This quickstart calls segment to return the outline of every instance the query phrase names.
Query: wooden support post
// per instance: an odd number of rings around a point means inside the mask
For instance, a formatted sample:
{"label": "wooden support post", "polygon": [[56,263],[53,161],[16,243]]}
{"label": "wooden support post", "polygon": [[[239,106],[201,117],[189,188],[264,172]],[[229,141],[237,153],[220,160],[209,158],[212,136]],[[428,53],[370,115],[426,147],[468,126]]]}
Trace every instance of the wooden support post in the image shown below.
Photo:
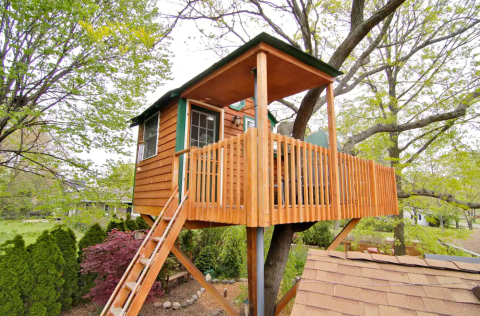
{"label": "wooden support post", "polygon": [[287,305],[296,295],[300,283],[298,280],[292,287],[281,299],[277,304],[275,310],[275,316],[279,315],[281,312]]}
{"label": "wooden support post", "polygon": [[375,163],[372,159],[369,162],[369,173],[370,181],[371,201],[371,209],[370,216],[378,216],[378,197],[376,181]]}
{"label": "wooden support post", "polygon": [[329,135],[330,164],[331,184],[330,182],[331,196],[332,196],[331,205],[333,209],[334,219],[340,220],[341,218],[339,180],[338,159],[337,142],[336,127],[334,105],[334,99],[333,84],[331,83],[326,84],[327,96],[328,129]]}
{"label": "wooden support post", "polygon": [[258,211],[259,227],[266,227],[270,225],[269,202],[269,194],[268,190],[269,186],[268,153],[268,134],[269,130],[268,107],[267,70],[267,56],[265,52],[259,52],[257,55],[257,100],[258,146]]}
{"label": "wooden support post", "polygon": [[154,222],[150,216],[146,214],[141,214],[141,216],[150,227],[153,226]]}
{"label": "wooden support post", "polygon": [[353,218],[335,238],[326,250],[328,251],[336,249],[338,245],[342,242],[353,229],[361,219],[362,218]]}
{"label": "wooden support post", "polygon": [[239,315],[237,311],[233,308],[223,296],[222,294],[217,291],[213,285],[205,280],[205,277],[202,273],[178,247],[175,244],[171,249],[173,253],[177,258],[185,267],[192,275],[206,290],[212,297],[225,311],[228,315],[235,316]]}
{"label": "wooden support post", "polygon": [[257,243],[257,236],[256,227],[246,227],[247,231],[247,259],[248,281],[248,287],[249,301],[253,307],[253,311],[252,316],[256,316],[257,314],[257,264],[256,266],[257,258],[257,251],[256,247]]}

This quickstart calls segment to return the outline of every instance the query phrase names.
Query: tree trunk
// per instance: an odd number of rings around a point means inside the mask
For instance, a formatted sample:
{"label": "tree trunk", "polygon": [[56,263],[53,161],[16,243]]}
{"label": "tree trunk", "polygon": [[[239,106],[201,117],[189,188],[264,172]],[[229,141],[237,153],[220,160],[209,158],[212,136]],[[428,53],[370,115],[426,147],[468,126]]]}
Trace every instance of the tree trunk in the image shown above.
{"label": "tree trunk", "polygon": [[473,230],[473,225],[472,220],[468,220],[470,221],[467,221],[469,230]]}
{"label": "tree trunk", "polygon": [[439,216],[440,224],[439,222],[441,229],[442,227],[442,232],[443,232],[445,227],[444,226],[444,220],[442,215]]}
{"label": "tree trunk", "polygon": [[394,231],[394,236],[395,240],[394,245],[394,252],[395,256],[401,256],[406,255],[406,250],[404,232],[403,210],[399,211],[399,216],[395,216],[400,219],[400,220],[399,224],[395,226]]}
{"label": "tree trunk", "polygon": [[334,223],[334,231],[336,235],[337,233],[340,229],[340,220],[335,220]]}
{"label": "tree trunk", "polygon": [[458,220],[454,221],[456,222],[456,228],[459,229],[460,228],[459,221]]}
{"label": "tree trunk", "polygon": [[[304,223],[300,224],[292,224],[276,225],[273,233],[269,251],[266,259],[264,268],[265,288],[265,316],[273,316],[275,312],[276,303],[281,281],[284,273],[294,233],[309,229],[314,223]],[[252,306],[251,306],[249,311],[253,311]]]}

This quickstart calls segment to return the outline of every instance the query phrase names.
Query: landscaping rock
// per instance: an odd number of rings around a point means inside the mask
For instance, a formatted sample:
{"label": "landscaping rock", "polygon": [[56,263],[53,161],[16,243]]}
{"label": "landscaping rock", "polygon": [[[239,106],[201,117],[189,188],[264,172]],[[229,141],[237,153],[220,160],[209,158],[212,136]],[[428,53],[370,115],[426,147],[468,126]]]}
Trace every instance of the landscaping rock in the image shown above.
{"label": "landscaping rock", "polygon": [[207,274],[206,277],[206,281],[209,282],[213,279],[212,278],[210,274]]}
{"label": "landscaping rock", "polygon": [[215,279],[211,280],[211,283],[214,284],[219,284],[220,282],[220,280],[218,279]]}
{"label": "landscaping rock", "polygon": [[237,279],[237,282],[248,282],[248,279],[244,278],[241,278]]}
{"label": "landscaping rock", "polygon": [[171,303],[167,301],[168,302],[164,302],[163,304],[163,308],[165,309],[169,309],[172,305]]}
{"label": "landscaping rock", "polygon": [[160,302],[156,302],[153,304],[155,308],[159,308],[163,306],[164,305]]}
{"label": "landscaping rock", "polygon": [[187,299],[186,302],[188,306],[190,306],[195,302],[191,299]]}
{"label": "landscaping rock", "polygon": [[197,301],[198,299],[197,295],[195,293],[192,297],[193,302],[194,301]]}
{"label": "landscaping rock", "polygon": [[298,281],[302,278],[299,276],[297,276],[295,277],[296,281]]}
{"label": "landscaping rock", "polygon": [[197,297],[200,297],[202,293],[201,291],[197,291],[196,293]]}
{"label": "landscaping rock", "polygon": [[184,308],[190,305],[185,301],[181,303],[181,307]]}
{"label": "landscaping rock", "polygon": [[222,280],[221,283],[224,284],[230,284],[230,280]]}
{"label": "landscaping rock", "polygon": [[172,310],[177,310],[181,308],[181,304],[177,302],[174,302],[172,308],[174,309]]}
{"label": "landscaping rock", "polygon": [[202,293],[205,292],[205,288],[201,287],[200,290]]}
{"label": "landscaping rock", "polygon": [[212,312],[210,315],[211,316],[218,316],[222,314],[223,310],[221,309],[217,309],[213,311]]}
{"label": "landscaping rock", "polygon": [[231,285],[235,284],[236,281],[234,279],[230,279],[232,280],[229,280],[229,284],[233,284]]}

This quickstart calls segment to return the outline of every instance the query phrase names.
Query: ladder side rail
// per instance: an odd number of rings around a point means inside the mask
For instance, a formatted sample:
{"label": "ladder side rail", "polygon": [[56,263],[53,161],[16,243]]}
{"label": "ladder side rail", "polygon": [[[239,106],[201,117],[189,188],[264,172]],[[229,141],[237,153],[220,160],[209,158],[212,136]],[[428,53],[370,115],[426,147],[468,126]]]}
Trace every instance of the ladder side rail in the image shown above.
{"label": "ladder side rail", "polygon": [[162,211],[159,215],[147,234],[137,252],[127,268],[117,286],[112,294],[109,299],[107,303],[102,311],[101,316],[106,316],[118,292],[122,287],[126,278],[129,274],[139,257],[141,252],[144,248],[155,230],[160,222],[166,209],[169,207],[175,195],[178,191],[178,187],[179,186],[175,187],[173,192]]}
{"label": "ladder side rail", "polygon": [[185,202],[188,198],[189,191],[187,191],[181,203],[178,207],[175,213],[170,221],[157,245],[153,251],[147,265],[143,269],[141,274],[137,280],[136,283],[122,309],[122,316],[124,312],[125,313],[128,308],[140,285],[148,272],[150,266],[154,260],[161,246],[162,246],[166,236],[169,232],[179,213],[185,206]]}

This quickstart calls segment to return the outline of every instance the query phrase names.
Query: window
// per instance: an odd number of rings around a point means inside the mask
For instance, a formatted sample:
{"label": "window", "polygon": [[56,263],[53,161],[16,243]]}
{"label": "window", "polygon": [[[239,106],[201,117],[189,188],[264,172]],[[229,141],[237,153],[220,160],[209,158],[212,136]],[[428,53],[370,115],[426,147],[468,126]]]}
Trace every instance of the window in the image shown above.
{"label": "window", "polygon": [[422,218],[421,214],[419,214],[418,217],[419,220],[423,219]]}
{"label": "window", "polygon": [[247,116],[244,116],[244,130],[245,132],[248,128],[252,127],[255,127],[255,119]]}
{"label": "window", "polygon": [[156,155],[157,153],[158,129],[158,125],[159,127],[158,120],[159,114],[158,112],[145,121],[144,126],[144,152],[143,159],[147,159],[152,157]]}
{"label": "window", "polygon": [[215,142],[217,138],[216,132],[217,126],[217,117],[214,115],[198,111],[192,109],[191,123],[190,134],[190,146],[194,146],[200,148]]}

